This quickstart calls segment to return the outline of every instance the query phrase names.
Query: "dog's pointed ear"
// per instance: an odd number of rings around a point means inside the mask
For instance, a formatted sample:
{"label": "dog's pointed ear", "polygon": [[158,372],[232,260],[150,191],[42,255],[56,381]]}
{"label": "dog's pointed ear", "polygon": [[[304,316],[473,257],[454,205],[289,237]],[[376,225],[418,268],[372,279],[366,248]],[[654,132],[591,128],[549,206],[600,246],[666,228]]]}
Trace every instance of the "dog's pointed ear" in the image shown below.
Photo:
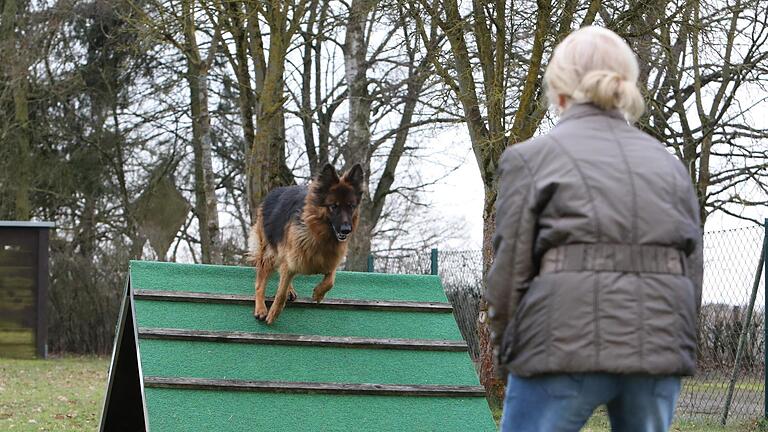
{"label": "dog's pointed ear", "polygon": [[353,187],[358,195],[362,195],[364,184],[364,174],[361,164],[356,164],[344,174],[343,178]]}
{"label": "dog's pointed ear", "polygon": [[325,164],[318,174],[316,179],[318,187],[322,191],[327,191],[332,186],[340,181],[335,169],[333,165],[329,164]]}
{"label": "dog's pointed ear", "polygon": [[330,163],[326,163],[318,174],[318,180],[322,183],[328,184],[330,185],[339,182],[339,177],[334,167]]}

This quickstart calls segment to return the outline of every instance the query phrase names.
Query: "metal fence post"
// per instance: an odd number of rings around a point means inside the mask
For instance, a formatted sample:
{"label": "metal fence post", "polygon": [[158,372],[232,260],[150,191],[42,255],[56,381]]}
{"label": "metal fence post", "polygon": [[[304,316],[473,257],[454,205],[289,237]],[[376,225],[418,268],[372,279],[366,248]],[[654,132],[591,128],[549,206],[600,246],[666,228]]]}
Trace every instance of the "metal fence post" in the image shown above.
{"label": "metal fence post", "polygon": [[431,248],[431,275],[437,275],[438,273],[438,250],[437,248],[433,248],[432,250]]}
{"label": "metal fence post", "polygon": [[371,254],[369,254],[367,258],[367,272],[374,272],[374,256]]}

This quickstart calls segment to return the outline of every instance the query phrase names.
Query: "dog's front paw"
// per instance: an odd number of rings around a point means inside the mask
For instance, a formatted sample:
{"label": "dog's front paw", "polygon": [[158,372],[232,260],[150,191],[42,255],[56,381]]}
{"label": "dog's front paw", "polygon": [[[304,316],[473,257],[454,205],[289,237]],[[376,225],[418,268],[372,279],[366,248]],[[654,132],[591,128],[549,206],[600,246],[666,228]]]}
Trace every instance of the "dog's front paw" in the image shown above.
{"label": "dog's front paw", "polygon": [[264,321],[267,317],[268,313],[268,309],[267,309],[265,304],[261,304],[256,306],[254,312],[254,316],[257,320],[262,321]]}
{"label": "dog's front paw", "polygon": [[296,300],[298,296],[297,295],[296,291],[291,287],[288,292],[287,296],[287,300],[288,302],[292,302]]}
{"label": "dog's front paw", "polygon": [[324,299],[325,295],[325,293],[317,290],[313,290],[312,300],[318,303],[319,303]]}
{"label": "dog's front paw", "polygon": [[274,307],[272,308],[271,308],[266,318],[266,323],[269,325],[273,324],[276,319],[277,319],[280,313],[281,312],[277,311]]}

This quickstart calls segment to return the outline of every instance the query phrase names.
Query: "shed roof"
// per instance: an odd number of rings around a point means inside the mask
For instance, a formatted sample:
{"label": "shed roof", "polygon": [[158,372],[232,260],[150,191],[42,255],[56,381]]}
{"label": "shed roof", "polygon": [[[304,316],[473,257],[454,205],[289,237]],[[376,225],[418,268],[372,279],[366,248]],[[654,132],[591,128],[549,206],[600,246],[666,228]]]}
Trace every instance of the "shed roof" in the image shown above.
{"label": "shed roof", "polygon": [[55,228],[55,222],[41,221],[43,222],[35,221],[6,221],[0,220],[0,227],[28,228]]}

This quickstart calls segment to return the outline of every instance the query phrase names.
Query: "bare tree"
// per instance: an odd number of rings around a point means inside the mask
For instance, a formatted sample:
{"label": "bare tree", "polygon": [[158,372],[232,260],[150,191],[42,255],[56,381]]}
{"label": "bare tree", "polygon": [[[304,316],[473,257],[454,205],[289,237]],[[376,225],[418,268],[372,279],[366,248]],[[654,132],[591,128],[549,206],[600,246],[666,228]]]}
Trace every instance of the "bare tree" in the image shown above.
{"label": "bare tree", "polygon": [[195,181],[196,211],[200,224],[202,262],[218,264],[222,264],[221,236],[219,230],[219,221],[212,159],[211,140],[211,129],[209,109],[209,96],[208,73],[221,41],[221,28],[217,22],[212,23],[214,33],[205,58],[202,57],[197,39],[196,8],[191,0],[183,0],[181,4],[184,40],[183,53],[187,61],[187,80],[189,84],[190,104],[190,113],[192,117],[192,144],[195,162]]}
{"label": "bare tree", "polygon": [[250,13],[265,18],[269,31],[269,46],[265,53],[262,34],[258,22],[253,22],[249,27],[253,60],[258,76],[260,70],[264,81],[256,88],[259,95],[255,138],[247,157],[248,196],[251,201],[251,214],[255,215],[255,208],[272,188],[292,182],[292,176],[285,163],[285,77],[285,61],[293,36],[296,35],[306,12],[307,0],[285,2],[273,2],[269,4],[255,3],[255,9],[250,9]]}
{"label": "bare tree", "polygon": [[[413,132],[455,119],[440,117],[440,112],[429,107],[429,97],[426,92],[437,83],[432,77],[431,63],[423,54],[426,42],[415,32],[404,8],[396,2],[373,2],[365,0],[351,2],[347,9],[327,1],[318,3],[317,13],[310,13],[303,35],[304,43],[298,74],[301,92],[292,94],[297,110],[296,115],[301,119],[304,143],[311,173],[322,162],[333,162],[343,157],[344,169],[360,162],[364,168],[367,186],[361,203],[358,233],[351,240],[346,268],[352,270],[365,270],[373,236],[387,198],[395,191],[393,186],[400,161],[411,153],[407,143]],[[343,74],[336,75],[336,51],[340,46],[343,59]],[[340,109],[346,104],[348,114],[345,120]],[[335,122],[347,127],[339,129],[333,127]],[[329,55],[322,49],[331,46]],[[343,36],[343,42],[334,39]]]}
{"label": "bare tree", "polygon": [[644,129],[666,144],[688,168],[699,197],[702,224],[712,212],[720,212],[761,223],[754,218],[743,216],[739,210],[748,206],[768,206],[768,150],[764,144],[768,134],[768,123],[758,120],[765,115],[758,110],[766,101],[765,83],[768,76],[768,13],[756,0],[703,1],[657,2],[640,14],[622,16],[605,13],[605,19],[634,45],[643,66],[642,87],[647,90],[648,108],[641,124]]}
{"label": "bare tree", "polygon": [[[485,189],[484,230],[484,270],[488,268],[492,259],[490,237],[494,231],[495,173],[498,158],[505,147],[529,138],[536,133],[547,113],[541,81],[547,53],[575,27],[597,23],[615,30],[633,45],[640,58],[642,86],[648,89],[649,109],[640,126],[668,144],[689,169],[692,181],[699,192],[703,221],[708,212],[718,210],[730,213],[729,204],[766,205],[766,150],[759,142],[765,139],[765,126],[754,126],[749,120],[765,96],[749,97],[748,89],[763,89],[766,69],[766,16],[755,0],[717,1],[669,1],[635,2],[601,0],[552,2],[548,0],[512,4],[504,1],[461,3],[455,0],[409,2],[412,18],[426,35],[427,22],[436,22],[448,40],[448,46],[433,52],[434,67],[462,108]],[[492,358],[486,327],[480,326],[482,352],[481,378],[493,402],[500,402],[503,383],[492,378]]]}
{"label": "bare tree", "polygon": [[[546,105],[542,103],[541,77],[543,70],[545,50],[562,39],[572,29],[579,12],[582,16],[581,25],[590,24],[594,18],[594,1],[579,10],[579,2],[573,0],[557,3],[547,0],[539,0],[522,5],[504,1],[486,2],[473,1],[470,5],[461,4],[456,0],[445,0],[434,2],[422,0],[410,4],[411,16],[425,40],[434,40],[427,30],[429,25],[437,25],[447,40],[447,46],[434,44],[437,48],[430,53],[433,66],[454,98],[461,106],[485,189],[483,220],[483,244],[484,270],[488,269],[492,260],[491,236],[494,230],[496,190],[495,175],[499,157],[506,146],[528,139],[536,132],[546,113]],[[482,352],[481,365],[481,380],[492,404],[499,405],[503,396],[503,381],[494,377],[493,358],[487,326],[479,326]],[[526,11],[536,11],[533,21]]]}
{"label": "bare tree", "polygon": [[142,18],[136,22],[137,28],[146,29],[153,35],[177,49],[186,61],[187,70],[186,77],[188,85],[190,114],[192,122],[192,133],[191,142],[194,156],[195,192],[195,211],[199,224],[202,263],[222,263],[221,242],[211,147],[211,128],[209,108],[209,92],[208,73],[221,41],[221,27],[217,21],[211,19],[209,24],[212,34],[208,43],[208,51],[204,56],[201,52],[201,45],[198,41],[198,34],[201,30],[199,22],[205,17],[204,10],[197,8],[192,0],[185,0],[180,3],[153,1],[146,7],[132,3],[135,12]]}

